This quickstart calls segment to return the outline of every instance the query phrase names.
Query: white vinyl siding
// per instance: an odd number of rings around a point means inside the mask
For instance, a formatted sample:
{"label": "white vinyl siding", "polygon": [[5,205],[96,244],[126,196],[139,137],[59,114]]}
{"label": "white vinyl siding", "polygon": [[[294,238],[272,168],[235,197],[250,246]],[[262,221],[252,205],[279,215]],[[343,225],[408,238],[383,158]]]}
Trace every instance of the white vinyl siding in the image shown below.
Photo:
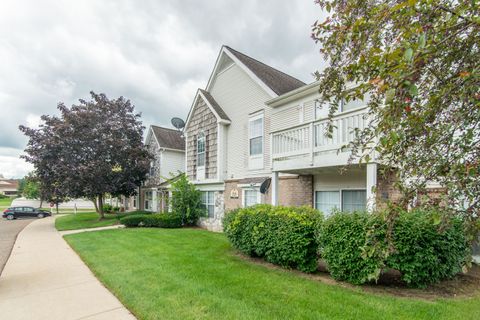
{"label": "white vinyl siding", "polygon": [[330,214],[336,210],[340,210],[341,204],[340,191],[317,191],[315,195],[315,208],[319,210],[326,215]]}
{"label": "white vinyl siding", "polygon": [[178,171],[183,172],[185,171],[185,151],[181,151],[163,150],[161,157],[161,162],[162,164],[160,168],[161,181],[165,181],[165,178],[168,179],[174,176],[178,175]]}
{"label": "white vinyl siding", "polygon": [[264,174],[268,171],[270,163],[269,153],[270,142],[268,133],[264,135],[263,150],[264,155],[262,168],[253,173],[249,168],[248,164],[249,160],[249,133],[248,122],[252,113],[264,110],[264,132],[270,132],[270,108],[265,106],[265,101],[272,99],[257,83],[238,66],[234,65],[223,72],[217,75],[213,81],[210,91],[211,94],[232,121],[227,127],[225,140],[227,145],[226,166],[224,176],[236,178],[241,178],[253,174]]}
{"label": "white vinyl siding", "polygon": [[203,208],[205,209],[208,216],[208,217],[212,218],[214,217],[215,203],[214,199],[215,199],[214,195],[214,191],[203,191],[205,192],[201,192],[201,200]]}

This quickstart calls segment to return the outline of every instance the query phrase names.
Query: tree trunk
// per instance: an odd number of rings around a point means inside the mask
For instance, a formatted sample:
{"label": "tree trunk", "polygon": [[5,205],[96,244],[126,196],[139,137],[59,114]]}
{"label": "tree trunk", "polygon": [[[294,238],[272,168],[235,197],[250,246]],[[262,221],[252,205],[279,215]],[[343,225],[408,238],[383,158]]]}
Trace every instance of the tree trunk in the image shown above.
{"label": "tree trunk", "polygon": [[58,208],[59,210],[59,206],[58,202],[55,203],[56,207],[56,212],[57,216],[59,213]]}
{"label": "tree trunk", "polygon": [[100,218],[99,216],[99,220],[100,220],[104,219],[103,204],[103,195],[99,195],[98,198],[98,210],[100,211],[98,211]]}
{"label": "tree trunk", "polygon": [[40,198],[40,204],[39,208],[42,208],[43,204],[43,200],[44,199]]}
{"label": "tree trunk", "polygon": [[94,204],[96,213],[99,213],[98,205],[97,203],[97,199],[94,197],[90,199]]}

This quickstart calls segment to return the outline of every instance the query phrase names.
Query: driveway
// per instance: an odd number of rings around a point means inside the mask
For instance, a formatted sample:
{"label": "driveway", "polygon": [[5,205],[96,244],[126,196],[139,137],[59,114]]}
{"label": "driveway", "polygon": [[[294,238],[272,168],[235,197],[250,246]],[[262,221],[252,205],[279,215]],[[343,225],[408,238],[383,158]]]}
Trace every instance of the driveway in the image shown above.
{"label": "driveway", "polygon": [[34,219],[20,219],[9,221],[0,217],[0,275],[7,261],[14,244],[17,236],[20,231]]}

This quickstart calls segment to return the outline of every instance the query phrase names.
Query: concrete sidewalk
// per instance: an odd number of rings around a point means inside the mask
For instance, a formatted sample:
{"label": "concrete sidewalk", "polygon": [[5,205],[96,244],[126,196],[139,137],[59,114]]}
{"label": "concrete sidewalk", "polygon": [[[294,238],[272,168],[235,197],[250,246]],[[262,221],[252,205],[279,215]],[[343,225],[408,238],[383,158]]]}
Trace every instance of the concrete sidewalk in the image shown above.
{"label": "concrete sidewalk", "polygon": [[72,249],[68,245],[54,227],[54,219],[50,217],[32,222],[18,235],[14,248],[0,278],[0,318],[12,320],[35,319],[61,320],[76,319],[136,319],[133,315],[100,283]]}

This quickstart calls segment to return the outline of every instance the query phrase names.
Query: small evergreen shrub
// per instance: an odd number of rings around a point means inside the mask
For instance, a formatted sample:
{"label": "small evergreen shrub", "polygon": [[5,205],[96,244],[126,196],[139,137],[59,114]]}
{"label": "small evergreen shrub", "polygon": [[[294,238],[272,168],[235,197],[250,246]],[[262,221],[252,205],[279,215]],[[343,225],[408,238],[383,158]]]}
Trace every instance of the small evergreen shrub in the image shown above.
{"label": "small evergreen shrub", "polygon": [[390,256],[387,261],[387,266],[401,272],[403,281],[410,286],[421,287],[452,277],[461,271],[468,253],[468,248],[464,230],[464,225],[461,219],[448,217],[441,212],[422,209],[416,209],[410,212],[402,212],[395,223],[392,236],[395,251]]}
{"label": "small evergreen shrub", "polygon": [[159,214],[155,214],[147,216],[145,218],[143,222],[145,227],[171,228],[181,228],[182,226],[182,215],[174,213],[161,213]]}
{"label": "small evergreen shrub", "polygon": [[317,252],[318,248],[315,236],[316,229],[323,219],[321,213],[314,209],[306,207],[286,207],[266,205],[258,205],[252,207],[239,209],[229,212],[224,219],[224,230],[228,238],[234,247],[246,254],[263,258],[267,261],[284,267],[295,268],[305,272],[314,272],[317,268]]}
{"label": "small evergreen shrub", "polygon": [[318,234],[318,239],[320,246],[320,254],[327,264],[329,272],[334,279],[349,282],[355,284],[362,284],[366,282],[378,279],[383,266],[384,254],[386,249],[385,234],[385,226],[377,216],[362,212],[346,213],[339,212],[332,215],[322,224],[320,232]]}
{"label": "small evergreen shrub", "polygon": [[113,206],[110,204],[103,204],[102,209],[103,207],[103,212],[105,213],[109,213],[113,211]]}
{"label": "small evergreen shrub", "polygon": [[131,215],[128,215],[122,218],[120,218],[120,223],[121,223],[127,227],[138,227],[143,225],[145,221],[150,215],[142,214],[135,214]]}

